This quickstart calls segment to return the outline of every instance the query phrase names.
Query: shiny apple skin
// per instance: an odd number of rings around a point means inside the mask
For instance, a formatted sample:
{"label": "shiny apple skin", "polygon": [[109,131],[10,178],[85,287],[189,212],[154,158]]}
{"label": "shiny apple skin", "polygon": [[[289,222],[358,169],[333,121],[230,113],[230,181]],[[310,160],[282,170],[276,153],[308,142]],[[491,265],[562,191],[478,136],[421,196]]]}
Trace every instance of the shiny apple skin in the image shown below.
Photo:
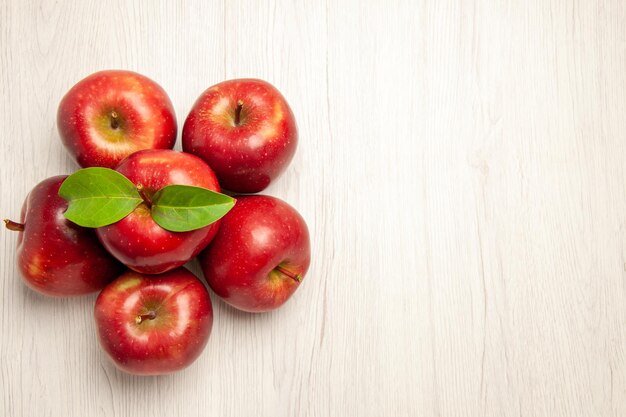
{"label": "shiny apple skin", "polygon": [[55,176],[42,181],[33,188],[27,197],[22,208],[20,223],[24,225],[24,230],[18,234],[16,259],[18,268],[25,283],[32,289],[43,294],[53,296],[73,296],[91,293],[99,290],[119,275],[124,267],[108,254],[100,244],[93,230],[81,227],[67,220],[63,215],[67,207],[67,202],[57,195],[59,188],[67,176]]}
{"label": "shiny apple skin", "polygon": [[[239,196],[236,205],[222,220],[221,226],[213,242],[200,256],[200,263],[207,282],[216,294],[229,304],[240,310],[251,312],[262,312],[276,309],[286,302],[298,287],[308,270],[310,263],[310,241],[308,229],[304,220],[295,209],[280,199],[267,196]],[[274,270],[279,265],[300,278],[300,282]]]}
{"label": "shiny apple skin", "polygon": [[96,301],[94,315],[100,345],[117,367],[126,372],[139,375],[154,375],[170,373],[183,369],[196,360],[206,345],[212,328],[213,314],[211,302],[207,289],[197,277],[184,268],[179,268],[160,275],[145,275],[130,271],[125,273],[106,287],[99,295]]}
{"label": "shiny apple skin", "polygon": [[145,149],[171,149],[175,144],[177,129],[176,119],[172,103],[164,90],[154,81],[135,72],[120,70],[105,70],[90,75],[73,86],[60,102],[57,114],[57,124],[61,139],[67,150],[81,167],[90,167],[95,166],[113,168],[123,159],[134,152]]}
{"label": "shiny apple skin", "polygon": [[[164,229],[155,222],[150,215],[150,211],[146,205],[142,203],[130,214],[116,223],[96,229],[96,233],[105,248],[116,258],[131,269],[141,273],[152,274],[162,273],[181,266],[194,257],[211,242],[219,227],[219,221],[205,227],[187,232],[172,232]],[[142,185],[149,196],[167,185],[176,184],[198,186],[219,192],[220,188],[217,178],[209,166],[197,156],[171,150],[145,150],[133,154],[120,163],[116,170],[125,176],[136,185]]]}
{"label": "shiny apple skin", "polygon": [[[263,190],[284,171],[292,159],[296,150],[298,139],[297,127],[293,113],[285,99],[275,87],[265,81],[254,79],[237,79],[220,83],[207,89],[196,101],[184,124],[182,136],[183,150],[201,157],[214,169],[222,187],[228,190],[241,193],[255,193]],[[238,126],[235,122],[235,113],[239,102],[242,104],[240,122]]]}

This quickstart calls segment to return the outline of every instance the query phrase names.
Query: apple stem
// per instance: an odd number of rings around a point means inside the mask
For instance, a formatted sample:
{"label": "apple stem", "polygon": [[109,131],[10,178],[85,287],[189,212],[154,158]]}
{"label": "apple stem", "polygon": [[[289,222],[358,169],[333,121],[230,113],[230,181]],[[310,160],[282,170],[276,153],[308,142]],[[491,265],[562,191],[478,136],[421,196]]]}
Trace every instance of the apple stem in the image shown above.
{"label": "apple stem", "polygon": [[147,314],[137,315],[135,319],[136,324],[141,324],[143,321],[148,320],[154,320],[152,319],[156,318],[156,313],[153,311],[151,311]]}
{"label": "apple stem", "polygon": [[275,271],[276,270],[281,273],[299,283],[300,282],[302,281],[302,276],[299,274],[295,274],[292,272],[285,269],[279,265],[275,267]]}
{"label": "apple stem", "polygon": [[235,110],[235,117],[234,122],[235,126],[239,126],[239,125],[241,121],[241,113],[243,106],[243,101],[241,100],[239,100],[237,104],[237,106]]}
{"label": "apple stem", "polygon": [[143,185],[140,184],[136,186],[137,191],[143,200],[146,205],[150,208],[152,207],[152,202],[150,198],[147,194]]}
{"label": "apple stem", "polygon": [[25,226],[24,224],[15,222],[8,219],[4,219],[5,225],[5,226],[8,230],[22,232],[20,231],[24,231]]}
{"label": "apple stem", "polygon": [[110,125],[112,129],[116,129],[120,126],[119,125],[118,115],[116,111],[113,111],[110,113],[111,119]]}

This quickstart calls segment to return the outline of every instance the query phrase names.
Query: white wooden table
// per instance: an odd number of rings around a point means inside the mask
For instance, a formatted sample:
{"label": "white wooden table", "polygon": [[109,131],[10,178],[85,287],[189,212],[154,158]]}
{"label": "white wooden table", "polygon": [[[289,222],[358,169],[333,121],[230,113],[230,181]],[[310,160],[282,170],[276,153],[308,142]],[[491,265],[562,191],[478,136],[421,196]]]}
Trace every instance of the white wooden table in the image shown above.
{"label": "white wooden table", "polygon": [[0,340],[0,416],[515,416],[626,416],[626,3],[621,0],[480,0],[204,1],[96,1],[4,0],[0,5],[0,129],[2,133],[0,215],[15,218],[28,191],[41,179],[76,169],[58,139],[54,115],[62,95],[79,79],[99,69],[122,68],[138,71],[160,82],[173,100],[180,126],[197,96],[210,85],[228,78],[259,77],[274,83],[289,99],[298,120],[301,142],[289,171],[267,191],[293,204],[307,219],[313,238],[313,267],[289,304],[272,314],[252,315],[236,312],[214,297],[215,321],[208,347],[196,363],[179,374],[153,378],[132,377],[115,370],[97,346],[92,311],[95,296],[58,300],[40,297],[23,286],[13,263],[16,235],[0,231]]}

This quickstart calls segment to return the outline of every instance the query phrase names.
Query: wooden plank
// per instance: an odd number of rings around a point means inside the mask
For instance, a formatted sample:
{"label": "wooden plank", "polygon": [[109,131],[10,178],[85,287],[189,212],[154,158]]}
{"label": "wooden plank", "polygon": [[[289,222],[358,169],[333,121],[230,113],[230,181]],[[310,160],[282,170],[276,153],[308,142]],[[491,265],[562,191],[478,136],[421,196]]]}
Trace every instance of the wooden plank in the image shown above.
{"label": "wooden plank", "polygon": [[13,262],[16,235],[0,233],[1,308],[0,371],[1,415],[132,416],[254,415],[289,416],[621,416],[626,414],[626,222],[626,146],[626,7],[622,1],[379,1],[163,1],[55,2],[48,0],[9,0],[0,4],[0,130],[3,134],[0,213],[15,218],[28,191],[43,178],[76,170],[57,137],[56,108],[63,94],[79,79],[101,68],[127,68],[150,76],[165,88],[174,103],[180,126],[197,96],[208,86],[228,78],[253,77],[269,80],[285,94],[296,115],[302,141],[289,171],[266,191],[293,204],[308,221],[313,241],[313,263],[308,276],[292,300],[277,312],[261,315],[240,314],[214,297],[215,323],[208,347],[196,363],[178,375],[154,378],[132,377],[115,370],[97,346],[92,315],[94,296],[55,300],[36,295],[21,283]]}

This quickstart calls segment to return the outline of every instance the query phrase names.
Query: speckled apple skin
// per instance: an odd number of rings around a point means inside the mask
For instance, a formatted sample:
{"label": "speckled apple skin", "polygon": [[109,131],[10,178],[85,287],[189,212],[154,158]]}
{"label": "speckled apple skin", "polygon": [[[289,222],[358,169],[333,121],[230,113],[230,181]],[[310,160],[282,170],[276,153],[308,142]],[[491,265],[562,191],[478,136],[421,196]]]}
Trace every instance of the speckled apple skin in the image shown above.
{"label": "speckled apple skin", "polygon": [[[298,288],[308,270],[310,263],[310,240],[308,228],[304,220],[296,210],[285,202],[277,198],[259,195],[260,196],[239,196],[236,205],[222,220],[222,224],[212,244],[198,257],[207,282],[216,294],[231,305],[241,310],[251,312],[263,312],[273,310],[284,304]],[[297,281],[280,273],[274,269],[279,265],[301,279]]]}
{"label": "speckled apple skin", "polygon": [[[219,227],[219,221],[205,227],[187,232],[172,232],[162,228],[152,219],[149,208],[142,203],[130,214],[114,224],[96,229],[96,233],[105,248],[116,258],[131,269],[141,273],[152,274],[162,273],[181,266],[194,257],[211,242]],[[136,185],[142,185],[146,193],[150,195],[167,185],[176,184],[197,186],[220,192],[219,182],[212,170],[206,163],[196,156],[172,150],[144,150],[131,155],[120,163],[116,170],[125,176]]]}
{"label": "speckled apple skin", "polygon": [[[125,372],[141,375],[154,375],[170,373],[183,369],[196,360],[203,350],[209,338],[212,326],[213,316],[211,301],[207,290],[200,280],[183,267],[158,275],[145,275],[130,271],[124,274],[106,287],[97,298],[94,313],[100,345],[115,365]],[[145,315],[153,312],[153,318],[140,320],[138,316]]]}
{"label": "speckled apple skin", "polygon": [[24,232],[19,232],[17,244],[17,265],[24,282],[32,289],[46,295],[57,296],[70,296],[86,294],[98,291],[122,272],[123,266],[105,251],[96,237],[94,230],[81,227],[67,220],[63,215],[68,205],[66,201],[58,196],[58,189],[67,176],[56,176],[44,180],[34,187],[25,200],[22,210],[20,223],[24,224]]}
{"label": "speckled apple skin", "polygon": [[[201,157],[214,169],[222,187],[228,190],[241,193],[255,193],[263,190],[284,171],[294,156],[298,140],[298,131],[293,113],[286,100],[276,88],[267,82],[256,79],[237,79],[223,82],[209,88],[198,98],[186,119],[182,134],[183,150]],[[240,122],[236,126],[234,114],[238,104],[242,104]]]}
{"label": "speckled apple skin", "polygon": [[[156,82],[138,73],[122,70],[105,70],[93,74],[80,81],[68,91],[61,101],[57,113],[57,125],[61,139],[67,150],[81,167],[99,166],[113,169],[123,159],[134,152],[145,149],[171,149],[175,143],[177,131],[176,119],[172,103],[164,90]],[[117,118],[116,128],[111,127],[113,111]]]}

